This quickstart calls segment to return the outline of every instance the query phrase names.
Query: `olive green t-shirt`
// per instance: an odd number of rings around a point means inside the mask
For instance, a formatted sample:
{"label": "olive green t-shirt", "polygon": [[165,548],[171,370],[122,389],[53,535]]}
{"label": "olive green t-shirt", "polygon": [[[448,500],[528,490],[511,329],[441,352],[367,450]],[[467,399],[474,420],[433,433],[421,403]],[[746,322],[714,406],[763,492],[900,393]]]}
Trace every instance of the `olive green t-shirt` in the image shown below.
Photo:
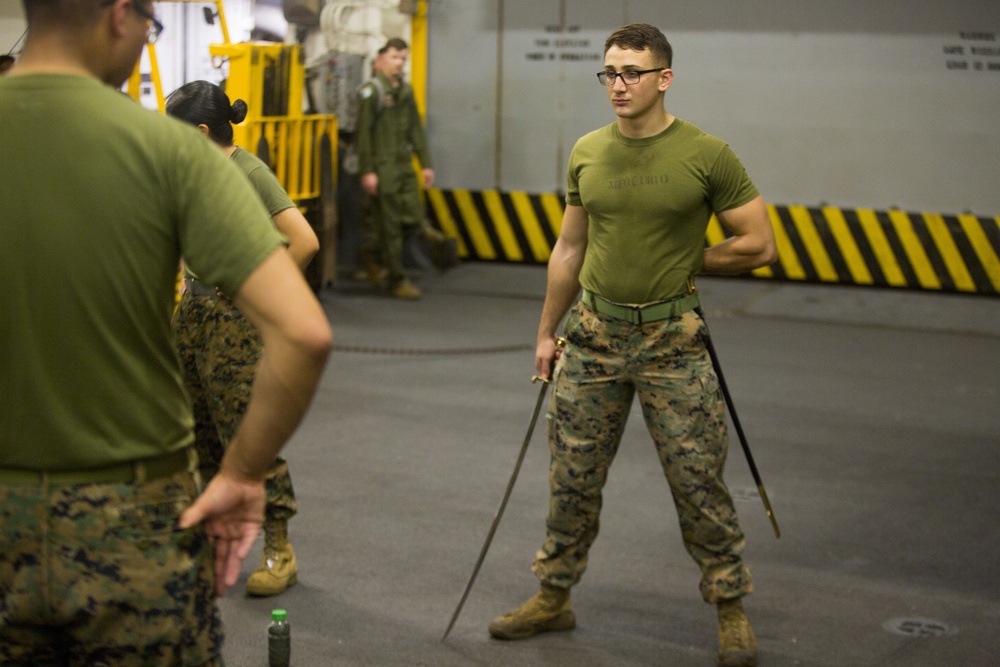
{"label": "olive green t-shirt", "polygon": [[[255,155],[237,146],[229,158],[249,180],[251,185],[271,217],[284,210],[296,206],[280,183],[274,173],[266,163]],[[190,265],[185,264],[185,275],[200,281],[205,281]],[[287,239],[282,235],[283,242],[287,245]]]}
{"label": "olive green t-shirt", "polygon": [[90,77],[49,74],[0,77],[0,353],[0,468],[72,470],[155,456],[187,446],[193,441],[193,420],[171,324],[177,270],[181,256],[208,281],[234,294],[249,274],[281,244],[281,238],[244,175],[192,126],[142,108],[134,100]]}
{"label": "olive green t-shirt", "polygon": [[666,130],[649,138],[633,139],[622,136],[615,122],[584,136],[577,142],[569,160],[566,204],[583,206],[589,216],[587,249],[580,275],[580,285],[594,293],[617,303],[641,304],[678,297],[686,293],[688,278],[701,270],[706,229],[713,212],[721,212],[746,204],[759,194],[736,155],[723,141],[678,118]]}
{"label": "olive green t-shirt", "polygon": [[261,199],[270,216],[274,216],[284,210],[295,207],[295,205],[270,168],[266,163],[255,155],[241,148],[237,147],[231,156],[232,160],[246,176]]}

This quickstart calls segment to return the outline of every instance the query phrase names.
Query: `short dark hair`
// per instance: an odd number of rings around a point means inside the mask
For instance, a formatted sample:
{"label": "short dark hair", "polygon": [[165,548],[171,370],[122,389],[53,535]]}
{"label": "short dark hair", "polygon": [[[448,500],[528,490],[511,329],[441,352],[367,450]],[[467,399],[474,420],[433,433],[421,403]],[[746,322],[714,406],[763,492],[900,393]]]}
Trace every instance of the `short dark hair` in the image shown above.
{"label": "short dark hair", "polygon": [[209,129],[209,137],[220,146],[227,147],[233,145],[234,130],[231,125],[243,122],[249,109],[243,100],[238,99],[231,104],[229,98],[220,86],[206,81],[200,80],[185,84],[170,94],[166,102],[166,110],[167,114],[196,126],[205,124]]}
{"label": "short dark hair", "polygon": [[667,39],[659,29],[649,24],[637,23],[621,27],[609,36],[605,42],[604,55],[612,46],[635,51],[641,51],[649,49],[657,63],[662,63],[668,68],[672,67],[672,48]]}
{"label": "short dark hair", "polygon": [[390,38],[386,43],[380,52],[380,54],[390,49],[401,50],[408,50],[408,46],[407,42],[400,38]]}
{"label": "short dark hair", "polygon": [[22,0],[26,20],[29,24],[33,22],[46,23],[57,23],[79,27],[83,27],[96,21],[103,9],[112,3],[105,0]]}

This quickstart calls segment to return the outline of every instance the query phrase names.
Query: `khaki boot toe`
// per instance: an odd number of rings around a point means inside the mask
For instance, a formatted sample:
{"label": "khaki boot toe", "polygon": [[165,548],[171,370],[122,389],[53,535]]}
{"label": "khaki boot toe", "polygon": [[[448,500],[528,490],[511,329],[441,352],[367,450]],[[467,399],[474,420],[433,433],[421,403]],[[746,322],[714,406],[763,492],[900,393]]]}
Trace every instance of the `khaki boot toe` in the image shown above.
{"label": "khaki boot toe", "polygon": [[285,522],[265,523],[265,545],[261,563],[257,570],[249,576],[246,586],[246,594],[253,596],[273,596],[282,593],[297,582],[297,561],[292,547],[287,537],[287,527]]}
{"label": "khaki boot toe", "polygon": [[408,281],[404,280],[392,288],[390,291],[391,296],[395,298],[413,300],[417,300],[421,298],[422,294],[421,290]]}
{"label": "khaki boot toe", "polygon": [[374,288],[378,289],[384,286],[388,277],[388,269],[380,263],[370,251],[361,251],[362,272]]}
{"label": "khaki boot toe", "polygon": [[575,615],[571,607],[569,589],[562,589],[543,584],[541,590],[520,607],[493,620],[488,627],[490,635],[497,639],[510,640],[526,639],[543,632],[564,631],[575,628]]}
{"label": "khaki boot toe", "polygon": [[757,667],[757,645],[754,633],[744,610],[740,598],[718,602],[719,640],[718,667]]}
{"label": "khaki boot toe", "polygon": [[364,269],[364,275],[372,286],[373,288],[380,289],[384,287],[388,276],[388,271],[385,267],[377,266],[371,266]]}

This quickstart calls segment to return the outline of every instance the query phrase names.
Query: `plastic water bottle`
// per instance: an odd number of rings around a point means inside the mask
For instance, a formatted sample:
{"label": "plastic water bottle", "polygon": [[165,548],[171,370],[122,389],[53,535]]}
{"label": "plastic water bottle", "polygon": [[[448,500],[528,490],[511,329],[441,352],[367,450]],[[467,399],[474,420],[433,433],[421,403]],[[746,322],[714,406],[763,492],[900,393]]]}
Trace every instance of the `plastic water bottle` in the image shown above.
{"label": "plastic water bottle", "polygon": [[272,619],[268,629],[268,651],[269,667],[289,667],[291,644],[290,625],[287,619],[287,611],[282,609],[274,609],[272,613]]}

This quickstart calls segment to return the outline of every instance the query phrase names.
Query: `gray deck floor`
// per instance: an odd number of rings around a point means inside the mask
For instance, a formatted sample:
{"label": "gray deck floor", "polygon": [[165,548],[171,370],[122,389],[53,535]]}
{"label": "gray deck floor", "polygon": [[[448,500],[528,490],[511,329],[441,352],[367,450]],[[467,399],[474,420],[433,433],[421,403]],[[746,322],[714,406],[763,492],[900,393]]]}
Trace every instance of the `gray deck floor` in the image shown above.
{"label": "gray deck floor", "polygon": [[[342,282],[321,293],[338,344],[310,414],[286,450],[301,509],[290,529],[300,566],[299,583],[277,599],[246,599],[241,582],[223,601],[229,666],[266,665],[266,626],[273,606],[290,611],[294,666],[715,665],[715,611],[698,597],[697,570],[683,548],[669,491],[636,408],[606,488],[602,527],[586,576],[574,590],[577,629],[515,643],[490,640],[485,627],[491,618],[518,605],[538,588],[529,564],[542,539],[547,501],[547,448],[541,419],[499,529],[462,613],[446,643],[440,640],[465,587],[515,463],[538,391],[532,383],[533,345],[545,282],[545,268],[467,263],[446,273],[417,274],[426,298],[414,303],[386,299],[362,284]],[[746,605],[760,642],[760,666],[966,666],[999,664],[1000,643],[1000,299],[725,279],[701,279],[702,303],[742,422],[783,535],[775,540],[734,431],[726,474],[749,541],[744,555],[757,585]],[[244,579],[259,561],[260,544],[243,566]]]}

